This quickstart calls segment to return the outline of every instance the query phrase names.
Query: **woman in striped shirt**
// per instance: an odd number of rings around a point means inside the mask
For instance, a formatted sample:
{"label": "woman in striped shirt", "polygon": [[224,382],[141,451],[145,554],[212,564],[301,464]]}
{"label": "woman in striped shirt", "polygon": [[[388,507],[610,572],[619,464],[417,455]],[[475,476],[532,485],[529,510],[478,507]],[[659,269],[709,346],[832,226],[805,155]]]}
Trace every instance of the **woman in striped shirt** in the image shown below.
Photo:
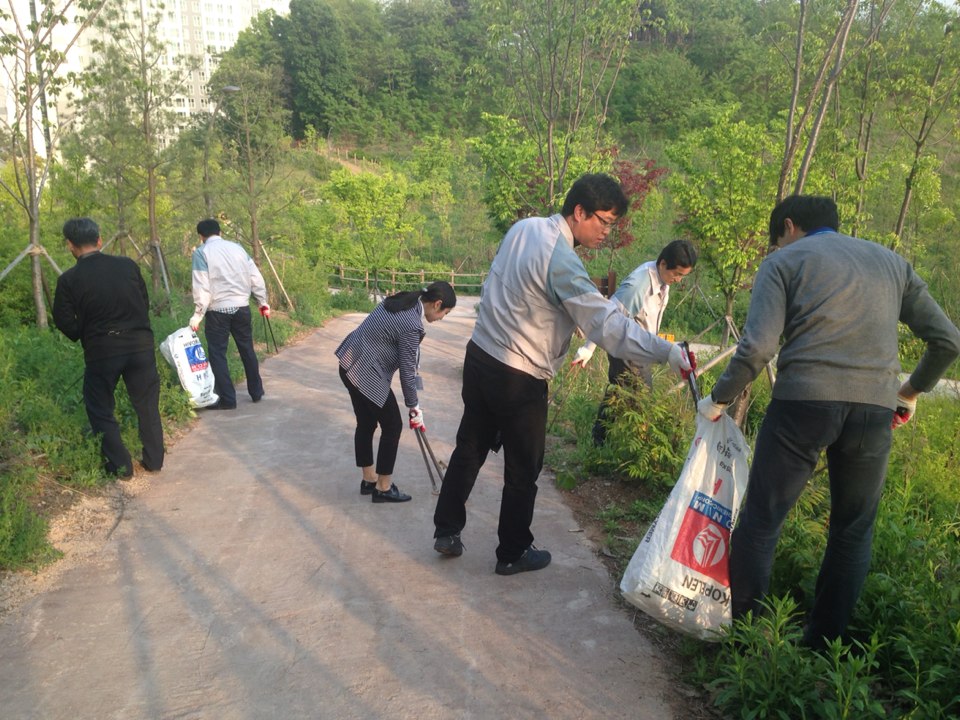
{"label": "woman in striped shirt", "polygon": [[[354,438],[356,463],[362,470],[361,495],[371,495],[374,503],[410,501],[411,496],[401,492],[391,480],[402,428],[402,419],[397,401],[390,386],[394,373],[399,370],[402,393],[408,412],[410,427],[419,431],[423,426],[423,414],[420,408],[417,391],[422,387],[418,373],[419,347],[425,334],[424,321],[430,323],[444,318],[456,304],[456,294],[449,283],[437,281],[420,291],[402,292],[386,298],[360,325],[349,334],[335,351],[340,363],[339,374],[350,395],[357,422]],[[375,466],[373,450],[373,435],[379,424],[381,433]]]}

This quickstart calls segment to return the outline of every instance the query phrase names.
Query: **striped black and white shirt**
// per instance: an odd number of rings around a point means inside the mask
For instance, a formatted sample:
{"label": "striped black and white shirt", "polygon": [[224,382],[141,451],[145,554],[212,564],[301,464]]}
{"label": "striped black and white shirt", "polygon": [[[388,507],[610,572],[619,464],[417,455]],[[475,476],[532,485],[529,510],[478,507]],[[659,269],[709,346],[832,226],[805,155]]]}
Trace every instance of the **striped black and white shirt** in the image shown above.
{"label": "striped black and white shirt", "polygon": [[380,407],[386,402],[394,373],[399,370],[401,386],[406,408],[418,405],[417,376],[420,343],[425,335],[422,303],[418,301],[409,309],[394,313],[387,311],[381,302],[343,341],[335,352],[346,375],[353,385],[366,397]]}

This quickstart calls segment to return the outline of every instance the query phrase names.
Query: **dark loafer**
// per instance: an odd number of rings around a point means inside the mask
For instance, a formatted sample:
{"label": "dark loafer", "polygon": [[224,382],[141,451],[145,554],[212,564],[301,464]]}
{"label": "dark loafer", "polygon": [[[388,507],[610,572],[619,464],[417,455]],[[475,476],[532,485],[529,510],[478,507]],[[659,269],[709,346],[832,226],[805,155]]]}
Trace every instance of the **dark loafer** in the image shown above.
{"label": "dark loafer", "polygon": [[372,503],[396,503],[410,501],[412,496],[400,492],[395,484],[392,484],[388,491],[384,491],[374,488],[372,495]]}
{"label": "dark loafer", "polygon": [[369,481],[361,480],[360,491],[360,495],[372,495],[376,487],[376,481]]}

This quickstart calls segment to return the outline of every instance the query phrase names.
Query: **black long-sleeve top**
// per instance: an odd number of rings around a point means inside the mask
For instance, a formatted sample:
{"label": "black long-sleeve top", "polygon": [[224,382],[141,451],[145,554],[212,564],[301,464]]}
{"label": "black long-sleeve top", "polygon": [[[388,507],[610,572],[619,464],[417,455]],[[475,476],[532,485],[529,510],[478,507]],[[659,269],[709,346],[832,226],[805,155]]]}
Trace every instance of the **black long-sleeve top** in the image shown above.
{"label": "black long-sleeve top", "polygon": [[86,362],[154,348],[154,338],[149,319],[149,302],[146,287],[137,264],[129,258],[92,252],[78,258],[76,265],[63,273],[58,279],[53,306],[53,317],[56,327],[72,341],[81,340]]}

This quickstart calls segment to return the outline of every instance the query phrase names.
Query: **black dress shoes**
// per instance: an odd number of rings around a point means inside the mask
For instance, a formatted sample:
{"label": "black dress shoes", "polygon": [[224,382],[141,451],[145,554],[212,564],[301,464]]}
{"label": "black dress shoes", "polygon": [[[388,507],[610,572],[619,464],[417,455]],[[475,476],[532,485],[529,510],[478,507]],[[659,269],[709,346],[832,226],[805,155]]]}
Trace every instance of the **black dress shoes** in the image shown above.
{"label": "black dress shoes", "polygon": [[410,495],[401,493],[395,484],[391,484],[389,491],[381,491],[375,487],[372,494],[372,503],[396,503],[409,501],[412,499]]}

